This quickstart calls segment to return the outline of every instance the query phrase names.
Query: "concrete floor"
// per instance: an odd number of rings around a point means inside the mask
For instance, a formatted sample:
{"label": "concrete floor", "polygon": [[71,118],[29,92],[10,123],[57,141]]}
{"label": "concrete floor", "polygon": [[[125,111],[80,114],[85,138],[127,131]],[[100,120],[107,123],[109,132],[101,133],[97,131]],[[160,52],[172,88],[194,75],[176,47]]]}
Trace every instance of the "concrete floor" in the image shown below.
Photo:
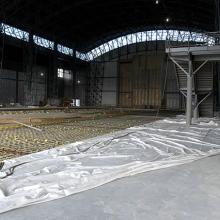
{"label": "concrete floor", "polygon": [[[23,208],[0,214],[0,220],[55,220],[59,219],[66,220],[127,220],[177,220],[219,220],[220,218],[220,156],[211,157],[188,164],[160,170],[149,172],[134,176],[121,179],[91,190],[50,202],[44,203]],[[61,112],[64,121],[58,123],[56,122],[37,126],[45,131],[43,134],[27,128],[17,128],[3,129],[0,133],[0,160],[38,151],[59,145],[119,130],[136,125],[147,123],[155,120],[155,116],[144,116],[130,115],[96,118],[84,120],[80,120],[70,119],[75,115],[71,111],[71,117],[66,120],[66,115]],[[53,114],[59,117],[59,112]],[[4,150],[10,149],[11,151]]]}
{"label": "concrete floor", "polygon": [[178,220],[220,220],[220,173],[219,169],[220,165],[220,156],[211,157],[188,164],[145,173],[115,181],[97,188],[61,199],[54,201],[31,206],[5,213],[0,215],[0,220],[56,220],[60,219],[65,220],[120,220]]}
{"label": "concrete floor", "polygon": [[[98,136],[130,127],[147,123],[156,120],[155,116],[139,115],[128,115],[115,110],[114,112],[98,109],[72,109],[67,112],[63,110],[49,111],[36,111],[28,112],[15,111],[11,112],[9,111],[0,113],[0,161],[20,156],[37,152],[81,140]],[[32,125],[43,130],[41,132],[15,124],[14,121],[21,122],[30,125],[31,123]]]}

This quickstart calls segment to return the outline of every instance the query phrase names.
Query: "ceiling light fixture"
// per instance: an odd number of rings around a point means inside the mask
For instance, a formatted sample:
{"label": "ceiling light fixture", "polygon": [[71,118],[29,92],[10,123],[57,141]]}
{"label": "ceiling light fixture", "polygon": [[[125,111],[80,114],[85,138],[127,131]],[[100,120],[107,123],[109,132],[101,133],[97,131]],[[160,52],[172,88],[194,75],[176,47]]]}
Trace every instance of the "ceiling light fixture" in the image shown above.
{"label": "ceiling light fixture", "polygon": [[170,18],[168,16],[165,20],[167,23],[170,22]]}

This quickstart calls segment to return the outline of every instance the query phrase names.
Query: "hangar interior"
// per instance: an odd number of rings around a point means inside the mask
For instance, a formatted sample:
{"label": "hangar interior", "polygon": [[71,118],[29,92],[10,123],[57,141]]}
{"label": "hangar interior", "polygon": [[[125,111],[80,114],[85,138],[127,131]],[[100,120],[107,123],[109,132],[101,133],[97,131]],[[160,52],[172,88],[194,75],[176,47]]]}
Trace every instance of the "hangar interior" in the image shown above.
{"label": "hangar interior", "polygon": [[[45,219],[72,219],[73,214],[78,219],[206,219],[207,214],[202,207],[206,206],[207,210],[213,210],[210,219],[220,219],[220,213],[214,204],[220,202],[214,195],[220,192],[217,186],[220,177],[216,169],[219,165],[220,133],[220,0],[111,0],[107,1],[97,0],[80,0],[68,2],[57,0],[33,1],[21,0],[0,0],[0,162],[0,215],[0,219],[40,219],[33,214],[38,210]],[[60,179],[59,172],[66,172],[70,165],[65,160],[76,161],[87,165],[76,186],[70,173]],[[57,179],[50,180],[48,173],[48,185],[43,186],[43,178],[37,182],[34,178],[30,180],[30,185],[26,185],[18,178],[23,175],[23,180],[35,172],[43,173],[51,171]],[[155,191],[158,186],[161,197],[144,185],[142,189],[148,199],[142,198],[136,187],[144,183],[149,184]],[[201,191],[192,191],[191,184],[199,179],[198,188],[203,187],[207,198],[203,198]],[[40,181],[47,194],[42,198],[35,190]],[[69,159],[59,158],[59,147],[73,156]],[[164,187],[170,187],[169,176],[174,175],[173,191],[164,192]],[[103,158],[103,162],[91,162],[93,151]],[[196,208],[192,210],[179,199],[186,195],[185,201],[191,202]],[[21,195],[15,190],[26,191],[25,185],[33,194],[29,199],[25,193]],[[154,204],[156,198],[166,203],[160,203],[161,210],[156,214],[158,206]],[[181,194],[175,187],[175,182],[186,191]],[[19,186],[10,185],[13,178],[21,182]],[[30,205],[60,198],[59,200],[38,205]],[[142,149],[153,149],[157,152],[139,151],[140,145]],[[58,190],[54,192],[51,187],[61,183]],[[60,160],[49,163],[51,159],[48,154]],[[72,173],[78,173],[78,165],[74,165]],[[117,208],[117,201],[121,201],[121,214]],[[102,176],[95,177],[97,170],[101,170]],[[73,209],[69,208],[72,200],[76,205]],[[88,163],[96,169],[88,171]],[[138,205],[132,203],[132,197],[137,199]],[[177,200],[164,198],[176,195]],[[133,159],[124,162],[125,155]],[[112,167],[112,172],[106,170],[105,166]],[[38,167],[30,171],[28,165]],[[113,195],[113,204],[107,197]],[[79,207],[85,203],[85,212]],[[121,189],[128,185],[127,193]],[[62,200],[66,207],[61,211]],[[185,182],[178,181],[185,176]],[[98,196],[98,203],[92,199]],[[140,168],[131,163],[141,164]],[[52,167],[57,163],[56,172]],[[87,172],[92,172],[91,176],[86,176]],[[88,152],[87,161],[83,158]],[[160,169],[171,166],[164,171]],[[118,190],[119,195],[112,193]],[[198,166],[203,170],[200,174]],[[19,196],[24,196],[23,202]],[[84,178],[89,179],[85,184]],[[135,145],[138,149],[133,151]],[[200,197],[204,202],[199,202]]]}

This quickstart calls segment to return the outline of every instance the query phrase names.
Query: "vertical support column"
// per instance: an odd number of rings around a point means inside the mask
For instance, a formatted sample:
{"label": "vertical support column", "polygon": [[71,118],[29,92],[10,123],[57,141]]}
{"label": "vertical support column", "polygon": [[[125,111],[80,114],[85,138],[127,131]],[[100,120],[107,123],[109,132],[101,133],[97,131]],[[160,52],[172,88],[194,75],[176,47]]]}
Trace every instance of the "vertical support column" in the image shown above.
{"label": "vertical support column", "polygon": [[55,40],[54,41],[54,49],[55,50],[51,51],[49,59],[49,69],[47,77],[47,100],[54,99],[54,98],[58,98],[58,82],[57,75],[58,61],[57,44]]}
{"label": "vertical support column", "polygon": [[195,121],[198,120],[199,114],[198,108],[197,103],[198,105],[198,98],[196,93],[195,95],[194,104],[193,117],[193,118]]}
{"label": "vertical support column", "polygon": [[216,68],[217,82],[217,87],[216,85],[217,89],[217,110],[220,111],[220,63],[218,63],[220,62],[216,63]]}
{"label": "vertical support column", "polygon": [[187,76],[187,101],[186,118],[186,124],[188,128],[191,125],[192,121],[192,94],[193,78],[193,71],[192,56],[193,55],[189,54],[189,72]]}
{"label": "vertical support column", "polygon": [[16,93],[15,102],[18,103],[19,102],[18,98],[19,100],[19,93],[18,95],[19,90],[18,86],[19,88],[19,73],[17,69],[16,74]]}
{"label": "vertical support column", "polygon": [[5,34],[3,34],[4,30],[3,26],[4,25],[0,24],[0,69],[2,72],[3,68],[4,54],[4,48],[5,38]]}
{"label": "vertical support column", "polygon": [[79,86],[77,82],[78,81],[79,73],[79,68],[78,70],[79,66],[77,69],[77,70],[74,71],[74,99],[75,99],[79,98],[77,96],[79,92]]}
{"label": "vertical support column", "polygon": [[34,49],[35,51],[33,36],[32,31],[30,31],[29,38],[29,43],[27,47],[24,51],[24,58],[25,56],[24,62],[26,77],[25,76],[26,83],[25,81],[26,86],[25,87],[25,91],[24,104],[28,105],[32,105],[34,104],[33,101],[34,96],[32,88],[33,73],[34,61]]}
{"label": "vertical support column", "polygon": [[[220,63],[218,62],[216,62],[215,67],[216,65],[216,69],[215,69],[217,77],[217,84],[216,82],[217,88],[217,110],[220,111]],[[220,30],[220,0],[215,0],[215,28],[216,32],[219,32]],[[218,43],[219,45],[220,41],[219,36],[218,37],[217,36],[215,40],[217,45]]]}
{"label": "vertical support column", "polygon": [[[76,99],[76,50],[74,49],[72,64],[72,69],[71,67],[72,71],[72,84],[73,88],[72,93],[72,98],[75,99]],[[71,47],[75,48],[75,45],[74,45]]]}
{"label": "vertical support column", "polygon": [[54,46],[53,61],[53,95],[56,97],[58,97],[58,78],[57,74],[58,64],[58,55],[57,46],[57,42],[58,41],[54,40]]}

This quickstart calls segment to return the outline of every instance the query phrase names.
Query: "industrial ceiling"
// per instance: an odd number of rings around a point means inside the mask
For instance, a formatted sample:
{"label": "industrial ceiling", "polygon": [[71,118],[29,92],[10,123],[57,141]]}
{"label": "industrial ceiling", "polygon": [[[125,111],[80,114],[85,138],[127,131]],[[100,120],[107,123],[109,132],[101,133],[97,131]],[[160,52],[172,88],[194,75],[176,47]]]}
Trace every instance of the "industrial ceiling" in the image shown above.
{"label": "industrial ceiling", "polygon": [[2,21],[8,24],[51,40],[56,40],[68,46],[75,47],[82,51],[86,51],[103,42],[123,34],[141,30],[147,30],[159,28],[167,29],[171,28],[187,30],[215,31],[215,0],[125,0],[76,0],[72,1],[56,0],[0,0],[0,8],[1,6],[0,16]]}

